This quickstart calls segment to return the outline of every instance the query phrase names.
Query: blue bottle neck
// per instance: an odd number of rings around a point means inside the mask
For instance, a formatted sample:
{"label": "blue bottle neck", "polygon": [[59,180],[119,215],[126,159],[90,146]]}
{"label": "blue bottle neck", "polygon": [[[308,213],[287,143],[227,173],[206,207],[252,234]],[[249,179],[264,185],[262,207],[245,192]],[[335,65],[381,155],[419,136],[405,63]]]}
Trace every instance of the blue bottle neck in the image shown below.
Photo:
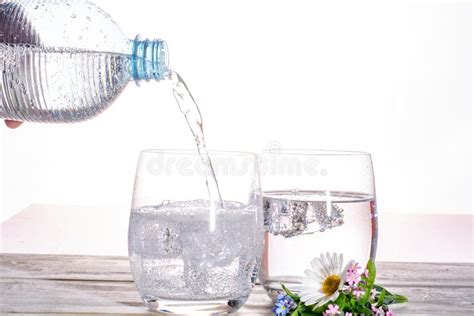
{"label": "blue bottle neck", "polygon": [[160,39],[154,40],[141,40],[138,35],[131,43],[132,52],[131,55],[131,69],[132,77],[138,84],[138,81],[144,80],[148,81],[153,79],[157,81],[168,78],[170,74],[168,54],[168,48],[166,42]]}

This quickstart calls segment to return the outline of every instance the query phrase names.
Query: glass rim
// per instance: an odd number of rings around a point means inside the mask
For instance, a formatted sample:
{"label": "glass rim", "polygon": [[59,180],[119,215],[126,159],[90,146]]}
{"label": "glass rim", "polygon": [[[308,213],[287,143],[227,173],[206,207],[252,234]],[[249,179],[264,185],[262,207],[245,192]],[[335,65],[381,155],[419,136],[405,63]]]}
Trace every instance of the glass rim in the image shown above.
{"label": "glass rim", "polygon": [[[199,156],[197,149],[142,149],[139,154],[156,154],[158,153],[165,154],[188,155]],[[256,158],[258,157],[258,153],[243,151],[219,150],[208,150],[209,156],[252,156]]]}
{"label": "glass rim", "polygon": [[289,149],[275,148],[273,149],[268,149],[263,151],[261,155],[268,155],[277,156],[281,154],[284,155],[299,155],[304,156],[302,155],[311,156],[366,156],[371,157],[371,154],[368,152],[359,151],[343,150],[338,150],[316,149]]}

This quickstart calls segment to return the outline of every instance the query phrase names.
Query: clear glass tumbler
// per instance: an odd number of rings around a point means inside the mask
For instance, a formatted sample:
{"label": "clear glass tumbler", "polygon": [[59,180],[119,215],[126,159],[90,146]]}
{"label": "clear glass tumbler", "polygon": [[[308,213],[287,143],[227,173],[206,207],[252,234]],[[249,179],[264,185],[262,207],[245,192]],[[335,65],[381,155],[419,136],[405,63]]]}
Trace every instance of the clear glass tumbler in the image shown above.
{"label": "clear glass tumbler", "polygon": [[265,242],[264,252],[259,278],[270,297],[274,298],[282,289],[281,282],[291,288],[300,284],[304,279],[306,269],[310,268],[312,259],[326,252],[343,254],[345,261],[354,260],[364,267],[369,258],[375,259],[377,243],[377,217],[373,168],[370,154],[361,152],[304,150],[273,150],[263,154],[261,171],[264,206]]}
{"label": "clear glass tumbler", "polygon": [[135,283],[141,297],[150,310],[172,314],[211,315],[234,312],[244,304],[251,292],[261,260],[263,245],[263,217],[258,160],[255,154],[235,152],[210,152],[210,159],[213,164],[222,200],[215,209],[207,191],[204,165],[196,151],[158,150],[144,150],[140,155],[136,175],[129,229],[129,259]]}

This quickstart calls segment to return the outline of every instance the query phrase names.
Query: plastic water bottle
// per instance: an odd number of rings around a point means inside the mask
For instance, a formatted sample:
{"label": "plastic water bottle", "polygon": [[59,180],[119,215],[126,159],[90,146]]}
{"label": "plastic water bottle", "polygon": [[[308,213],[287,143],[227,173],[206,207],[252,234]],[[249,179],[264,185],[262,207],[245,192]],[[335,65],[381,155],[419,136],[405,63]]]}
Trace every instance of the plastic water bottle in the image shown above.
{"label": "plastic water bottle", "polygon": [[94,117],[108,107],[130,81],[161,80],[169,76],[167,44],[161,40],[141,40],[138,35],[134,41],[125,37],[118,26],[108,14],[92,3],[85,0],[0,0],[0,118],[21,121],[48,122],[74,122],[81,121]]}

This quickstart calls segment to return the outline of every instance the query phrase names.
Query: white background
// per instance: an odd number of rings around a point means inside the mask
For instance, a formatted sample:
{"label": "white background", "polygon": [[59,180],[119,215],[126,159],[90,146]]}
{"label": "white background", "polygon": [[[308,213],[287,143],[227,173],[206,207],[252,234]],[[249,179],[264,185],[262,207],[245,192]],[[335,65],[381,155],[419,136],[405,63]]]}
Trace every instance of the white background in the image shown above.
{"label": "white background", "polygon": [[[289,148],[308,148],[361,150],[372,152],[375,168],[379,213],[471,213],[472,176],[472,12],[470,3],[359,3],[308,1],[127,1],[97,0],[98,5],[110,13],[131,39],[138,33],[145,37],[160,37],[168,41],[172,65],[186,80],[201,106],[209,148],[260,151],[270,145]],[[193,140],[171,94],[168,83],[144,83],[138,88],[133,82],[107,112],[91,121],[73,125],[48,125],[26,124],[15,131],[0,127],[2,221],[31,204],[78,205],[115,207],[119,213],[128,212],[137,157],[141,148],[193,148]]]}

